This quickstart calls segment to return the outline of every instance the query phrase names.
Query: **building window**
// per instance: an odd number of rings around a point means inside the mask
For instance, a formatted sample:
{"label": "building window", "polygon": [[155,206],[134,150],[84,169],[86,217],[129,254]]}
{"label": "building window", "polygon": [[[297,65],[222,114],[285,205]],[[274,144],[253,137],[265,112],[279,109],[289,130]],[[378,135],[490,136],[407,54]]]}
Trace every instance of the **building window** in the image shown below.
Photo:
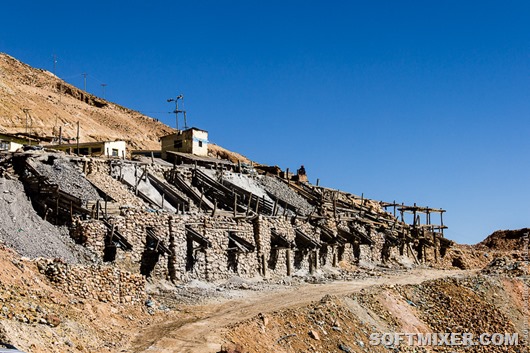
{"label": "building window", "polygon": [[174,148],[177,149],[182,148],[183,146],[183,141],[181,140],[174,140]]}
{"label": "building window", "polygon": [[203,142],[202,141],[198,141],[198,145],[199,147],[203,147]]}
{"label": "building window", "polygon": [[101,153],[102,151],[101,147],[94,147],[91,152],[92,154]]}
{"label": "building window", "polygon": [[113,157],[117,157],[119,156],[119,152],[118,149],[112,149],[112,155]]}

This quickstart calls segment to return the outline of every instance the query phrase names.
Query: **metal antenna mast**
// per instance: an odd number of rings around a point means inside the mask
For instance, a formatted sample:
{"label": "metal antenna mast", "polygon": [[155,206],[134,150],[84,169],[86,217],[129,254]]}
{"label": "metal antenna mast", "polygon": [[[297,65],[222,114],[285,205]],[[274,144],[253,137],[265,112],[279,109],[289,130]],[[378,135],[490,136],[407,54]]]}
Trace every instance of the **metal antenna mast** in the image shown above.
{"label": "metal antenna mast", "polygon": [[84,78],[84,90],[86,93],[86,79],[88,74],[87,73],[83,73],[82,75]]}
{"label": "metal antenna mast", "polygon": [[184,129],[187,130],[188,128],[187,124],[187,120],[186,111],[183,111],[184,119]]}
{"label": "metal antenna mast", "polygon": [[30,110],[32,109],[27,108],[23,108],[23,112],[25,113],[26,119],[26,133],[28,144],[29,145],[31,145],[30,136],[30,135],[28,132],[29,125],[28,124],[28,120],[31,121]]}
{"label": "metal antenna mast", "polygon": [[183,111],[179,110],[178,106],[178,102],[179,100],[183,100],[183,95],[181,94],[175,98],[173,99],[174,98],[167,99],[167,102],[175,102],[176,109],[172,112],[175,113],[176,119],[176,127],[177,131],[179,129],[178,124],[178,114],[181,113],[186,113]]}
{"label": "metal antenna mast", "polygon": [[54,72],[53,70],[54,75],[56,75],[56,69],[57,59],[57,55],[55,54],[53,54],[53,68]]}

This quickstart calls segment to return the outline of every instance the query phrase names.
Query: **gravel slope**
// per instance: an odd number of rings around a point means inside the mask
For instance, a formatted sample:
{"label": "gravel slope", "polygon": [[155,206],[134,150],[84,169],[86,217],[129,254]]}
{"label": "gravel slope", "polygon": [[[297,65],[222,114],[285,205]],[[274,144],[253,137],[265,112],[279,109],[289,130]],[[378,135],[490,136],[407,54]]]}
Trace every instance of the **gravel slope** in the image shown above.
{"label": "gravel slope", "polygon": [[33,208],[24,191],[22,184],[17,181],[0,178],[0,241],[4,242],[7,246],[15,250],[22,256],[33,258],[39,257],[60,258],[69,263],[81,263],[93,260],[93,255],[86,249],[80,245],[75,244],[69,236],[67,228],[58,228],[42,219]]}

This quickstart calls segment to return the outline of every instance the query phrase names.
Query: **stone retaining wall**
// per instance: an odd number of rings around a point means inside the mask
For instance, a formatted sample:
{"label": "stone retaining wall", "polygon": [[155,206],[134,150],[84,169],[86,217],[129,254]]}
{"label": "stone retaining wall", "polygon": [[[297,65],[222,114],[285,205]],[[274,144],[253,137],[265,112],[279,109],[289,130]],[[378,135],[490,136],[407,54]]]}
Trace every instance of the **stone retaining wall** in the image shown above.
{"label": "stone retaining wall", "polygon": [[145,278],[140,275],[121,270],[114,266],[81,266],[69,265],[58,260],[40,259],[37,263],[40,272],[46,275],[49,280],[66,293],[70,294],[79,298],[88,299],[93,299],[105,302],[128,304],[142,303],[146,299],[145,290]]}
{"label": "stone retaining wall", "polygon": [[[235,275],[248,278],[257,276],[274,277],[287,276],[289,267],[292,275],[296,274],[303,275],[320,268],[337,266],[340,261],[365,264],[380,264],[384,262],[383,251],[387,251],[388,259],[395,260],[399,257],[399,249],[392,247],[385,249],[385,235],[372,229],[370,235],[374,242],[373,245],[341,244],[327,244],[321,241],[321,229],[307,222],[288,216],[269,217],[260,216],[252,220],[243,219],[237,220],[232,217],[216,216],[197,214],[172,215],[166,212],[129,209],[123,211],[121,216],[114,217],[111,221],[119,232],[132,244],[134,250],[125,252],[118,248],[114,261],[120,268],[147,276],[182,281],[188,281],[195,279],[212,281],[226,279]],[[105,244],[104,240],[108,230],[100,220],[78,221],[78,226],[72,234],[77,241],[103,255]],[[171,254],[155,254],[146,250],[147,238],[146,228],[151,228],[163,245],[171,250]],[[312,250],[296,245],[295,229],[299,229],[312,239],[321,243],[321,248]],[[291,249],[284,248],[272,249],[271,236],[272,228],[296,246]],[[254,246],[254,251],[246,252],[229,245],[229,236],[231,232]],[[188,239],[186,229],[187,225],[210,242],[212,247],[203,248],[197,243]],[[346,225],[327,222],[327,226],[336,233],[338,228]],[[356,230],[367,234],[368,230],[361,227]]]}

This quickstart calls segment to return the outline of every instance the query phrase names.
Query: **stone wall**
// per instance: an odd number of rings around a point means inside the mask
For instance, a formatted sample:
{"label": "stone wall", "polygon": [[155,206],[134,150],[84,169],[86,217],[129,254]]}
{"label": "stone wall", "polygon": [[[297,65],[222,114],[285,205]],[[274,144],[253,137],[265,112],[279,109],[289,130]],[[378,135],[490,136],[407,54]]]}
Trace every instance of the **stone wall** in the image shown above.
{"label": "stone wall", "polygon": [[255,223],[255,230],[257,234],[258,246],[257,248],[258,256],[261,259],[263,267],[263,260],[265,263],[265,274],[270,277],[282,277],[288,275],[288,258],[289,256],[290,267],[292,272],[293,266],[293,251],[286,248],[273,249],[271,239],[272,228],[279,234],[284,237],[290,242],[294,242],[295,238],[295,232],[289,219],[285,217],[268,217],[260,216]]}
{"label": "stone wall", "polygon": [[145,280],[143,276],[124,271],[114,266],[77,266],[69,265],[58,260],[41,259],[37,263],[40,272],[46,275],[49,280],[65,292],[77,297],[87,299],[93,299],[105,302],[128,304],[142,303],[146,299],[145,290]]}
{"label": "stone wall", "polygon": [[[287,216],[270,217],[262,215],[252,220],[240,219],[224,216],[211,216],[204,214],[191,214],[177,215],[164,212],[133,209],[122,210],[122,216],[117,216],[110,220],[116,228],[133,246],[133,251],[125,251],[118,249],[113,262],[121,269],[154,277],[186,282],[194,279],[212,281],[220,280],[235,276],[249,278],[257,276],[274,277],[288,276],[289,268],[291,275],[304,275],[318,269],[337,266],[340,261],[364,264],[382,264],[385,250],[389,260],[397,261],[408,253],[400,256],[398,247],[385,247],[385,235],[373,229],[369,230],[359,226],[357,230],[369,235],[374,241],[373,245],[359,245],[355,243],[337,244],[327,244],[321,241],[321,229],[311,223]],[[105,236],[109,231],[100,220],[78,221],[78,226],[72,234],[76,239],[103,256],[105,248]],[[146,228],[151,228],[163,245],[170,250],[170,254],[158,254],[146,250],[147,238]],[[309,237],[322,245],[317,249],[308,249],[296,244],[295,229],[299,229]],[[272,247],[271,236],[272,229],[295,245],[292,249]],[[242,251],[228,241],[230,232],[256,247],[253,251]],[[186,227],[190,227],[210,243],[211,247],[203,247],[188,237]],[[334,232],[345,224],[329,223],[325,224]]]}

